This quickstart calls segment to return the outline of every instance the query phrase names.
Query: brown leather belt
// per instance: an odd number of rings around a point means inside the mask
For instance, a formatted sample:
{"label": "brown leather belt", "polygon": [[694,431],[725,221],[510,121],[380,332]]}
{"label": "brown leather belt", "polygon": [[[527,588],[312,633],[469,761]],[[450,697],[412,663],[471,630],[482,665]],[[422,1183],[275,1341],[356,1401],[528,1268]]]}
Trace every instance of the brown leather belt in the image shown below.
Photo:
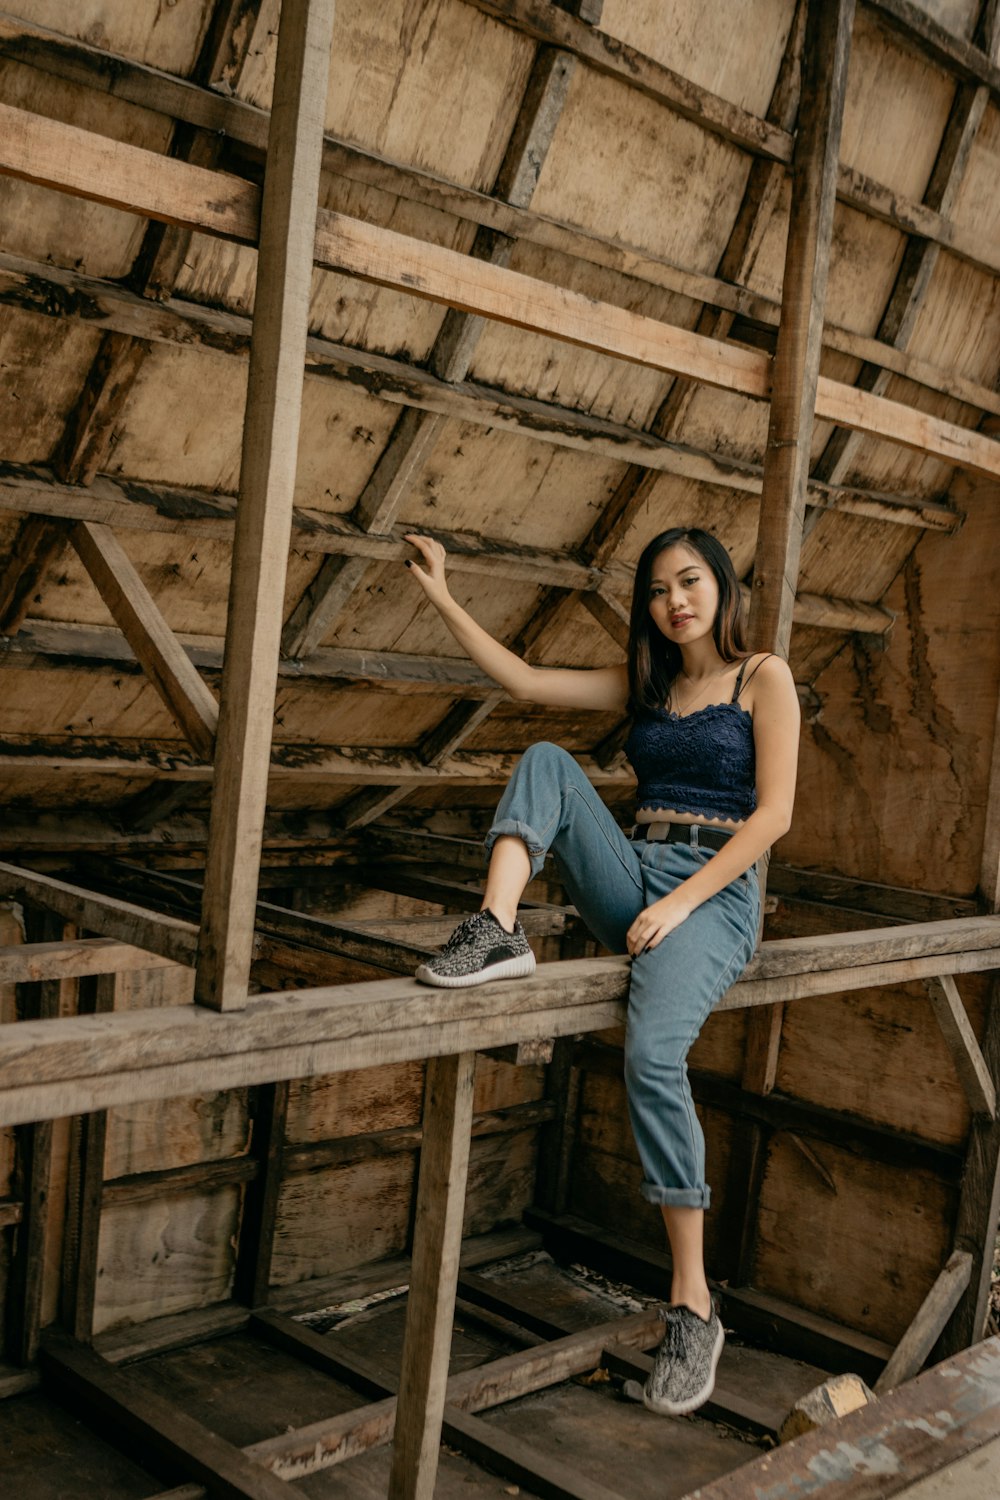
{"label": "brown leather belt", "polygon": [[654,821],[649,823],[637,824],[633,827],[631,837],[633,841],[669,842],[687,844],[693,847],[704,847],[719,851],[732,836],[732,831],[696,823],[690,824],[661,821]]}

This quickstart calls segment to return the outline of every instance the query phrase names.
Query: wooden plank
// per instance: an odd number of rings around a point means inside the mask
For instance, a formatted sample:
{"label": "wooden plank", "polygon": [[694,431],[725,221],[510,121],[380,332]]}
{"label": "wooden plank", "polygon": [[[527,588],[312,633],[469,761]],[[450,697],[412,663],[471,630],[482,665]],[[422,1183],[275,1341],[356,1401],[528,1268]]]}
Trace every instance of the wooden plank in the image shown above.
{"label": "wooden plank", "polygon": [[433,1500],[449,1366],[468,1167],[476,1056],[468,1052],[428,1061],[424,1099],[423,1126],[413,1242],[413,1260],[388,1494],[391,1500]]}
{"label": "wooden plank", "polygon": [[195,957],[197,931],[193,924],[149,911],[132,903],[92,893],[54,878],[6,864],[0,864],[0,890],[6,895],[30,901],[82,928],[158,955],[172,963],[192,966]]}
{"label": "wooden plank", "polygon": [[33,602],[33,596],[48,566],[61,549],[64,541],[63,529],[40,517],[29,517],[21,523],[0,575],[0,631],[11,635],[20,628]]}
{"label": "wooden plank", "polygon": [[772,1496],[809,1493],[822,1497],[824,1489],[841,1500],[887,1500],[906,1491],[916,1480],[995,1439],[1000,1432],[1000,1339],[991,1339],[975,1349],[956,1356],[882,1398],[800,1438],[699,1489],[699,1500],[741,1500],[749,1493]]}
{"label": "wooden plank", "polygon": [[749,632],[753,649],[776,652],[787,658],[797,585],[811,441],[819,375],[823,313],[829,267],[836,176],[855,0],[839,0],[835,6],[810,0],[807,11],[801,106],[792,169],[792,197],[783,280],[782,311],[772,377],[769,429],[764,464],[764,485],[754,566]]}
{"label": "wooden plank", "polygon": [[910,0],[865,0],[866,4],[887,27],[897,32],[905,42],[960,78],[986,87],[996,102],[1000,102],[1000,70],[994,57],[948,29]]}
{"label": "wooden plank", "polygon": [[820,871],[814,871],[772,861],[769,868],[769,887],[772,892],[786,898],[822,904],[904,921],[929,921],[977,915],[978,908],[975,902],[943,894],[931,893]]}
{"label": "wooden plank", "polygon": [[941,1271],[892,1355],[874,1388],[880,1396],[918,1375],[971,1279],[972,1257],[966,1252],[955,1251]]}
{"label": "wooden plank", "polygon": [[260,226],[254,322],[233,555],[204,899],[195,982],[199,1001],[223,1010],[246,1005],[253,939],[254,909],[264,815],[301,409],[303,369],[312,272],[312,250],[333,21],[333,0],[312,0],[282,14]]}
{"label": "wooden plank", "polygon": [[170,961],[131,945],[106,938],[89,938],[39,943],[27,943],[0,949],[0,984],[7,984],[160,968]]}
{"label": "wooden plank", "polygon": [[70,531],[70,538],[97,589],[158,694],[196,752],[208,760],[213,757],[219,714],[218,703],[176,638],[117,537],[109,527],[81,521]]}
{"label": "wooden plank", "polygon": [[[724,1322],[763,1347],[778,1347],[784,1355],[809,1360],[830,1371],[858,1371],[873,1382],[891,1355],[891,1346],[777,1297],[751,1289],[721,1285],[713,1289],[719,1298]],[[524,1221],[542,1232],[545,1246],[557,1259],[577,1261],[658,1297],[672,1270],[668,1251],[658,1250],[570,1214],[530,1208]]]}
{"label": "wooden plank", "polygon": [[[318,215],[315,250],[317,264],[490,318],[712,385],[761,398],[768,394],[770,362],[766,353],[725,345],[514,272],[325,210]],[[0,172],[235,239],[253,242],[258,218],[255,187],[99,137],[0,105],[0,139],[4,146]],[[820,377],[815,414],[993,476],[1000,472],[999,444],[982,434]],[[892,194],[869,191],[866,200],[872,212]],[[909,216],[920,233],[929,214],[923,211]],[[952,233],[948,245],[958,253],[959,239]]]}
{"label": "wooden plank", "polygon": [[[73,1121],[68,1213],[72,1213],[72,1221],[67,1227],[64,1255],[62,1322],[75,1339],[88,1344],[93,1336],[94,1310],[99,1272],[99,1250],[107,1125],[107,1111],[96,1111]],[[80,985],[80,1014],[107,1013],[114,1010],[116,975],[99,975],[87,985]]]}
{"label": "wooden plank", "polygon": [[992,1119],[996,1119],[996,1087],[966,1013],[963,1001],[952,978],[945,975],[923,981],[934,1012],[950,1052],[973,1113],[988,1115]]}
{"label": "wooden plank", "polygon": [[[483,426],[517,431],[539,441],[580,450],[752,494],[760,493],[761,467],[732,457],[722,461],[710,453],[575,410],[486,387],[452,387],[404,361],[311,336],[307,344],[310,369],[320,377],[353,380],[381,400],[435,411]],[[250,347],[250,320],[181,301],[155,307],[113,284],[0,253],[0,288],[8,302],[44,316],[80,317],[82,308],[108,326],[141,330],[148,338],[207,346],[229,356],[243,356]],[[943,502],[809,481],[810,504],[907,524],[953,530],[961,520],[953,508]],[[386,544],[373,535],[353,530],[337,517],[311,511],[295,512],[295,529],[309,535],[313,551],[344,550],[383,556]],[[188,493],[172,529],[165,514],[156,523],[160,528],[231,535],[231,499]],[[92,500],[90,504],[67,486],[60,491],[68,517],[112,521],[118,526],[138,523],[132,519],[145,514],[147,526],[153,519],[149,504],[164,487],[142,485],[133,492],[140,505],[113,510]],[[469,538],[460,534],[451,541],[452,564],[468,550]],[[8,494],[0,473],[0,501],[21,510],[32,507]],[[42,471],[6,463],[2,473],[11,476],[21,468],[37,477]],[[113,495],[117,487],[104,475],[98,489]],[[344,548],[329,548],[328,537],[344,537]]]}
{"label": "wooden plank", "polygon": [[[453,1406],[445,1406],[442,1432],[444,1441],[514,1482],[530,1487],[531,1493],[547,1500],[622,1500],[619,1494],[593,1481],[539,1449]],[[253,1328],[279,1348],[352,1385],[374,1399],[397,1391],[395,1376],[377,1362],[348,1350],[338,1349],[335,1341],[313,1333],[310,1329],[273,1313],[265,1312],[254,1319]]]}
{"label": "wooden plank", "polygon": [[72,1400],[74,1410],[100,1425],[114,1441],[156,1454],[160,1462],[207,1484],[210,1493],[232,1500],[287,1500],[287,1487],[258,1463],[157,1394],[108,1363],[101,1356],[59,1332],[50,1329],[39,1353],[44,1382]]}
{"label": "wooden plank", "polygon": [[280,1193],[285,1164],[285,1135],[290,1085],[285,1081],[260,1087],[253,1102],[251,1152],[258,1171],[245,1191],[234,1278],[234,1297],[250,1307],[257,1307],[267,1300]]}
{"label": "wooden plank", "polygon": [[[4,1352],[19,1366],[33,1363],[37,1353],[43,1317],[43,1301],[46,1277],[54,1159],[54,1124],[51,1118],[27,1126],[18,1143],[18,1177],[21,1196],[18,1233],[10,1268],[8,1296],[8,1315],[4,1329]],[[23,1007],[27,1016],[44,1021],[60,1014],[60,981],[46,980],[24,993]],[[46,916],[41,925],[51,931],[61,925]]]}
{"label": "wooden plank", "polygon": [[[458,216],[472,222],[651,282],[684,295],[777,326],[779,305],[738,285],[684,270],[638,248],[520,208],[413,166],[404,166],[333,136],[324,138],[324,170]],[[0,15],[0,48],[42,70],[222,135],[262,154],[268,129],[266,113],[234,96],[211,90],[17,17]],[[887,367],[969,403],[986,402],[984,410],[1000,410],[1000,398],[986,388],[886,346],[879,355],[877,341],[840,328],[829,329],[830,345],[857,358],[887,362]],[[879,214],[905,233],[911,226],[910,204],[882,189],[877,195]],[[872,186],[855,174],[845,174],[840,185],[846,199],[864,213]],[[922,232],[945,243],[947,231],[932,215],[921,223]],[[793,120],[769,122],[787,130],[788,146],[781,160],[791,160]],[[231,90],[235,80],[232,68],[226,82]],[[632,81],[626,68],[620,81]]]}

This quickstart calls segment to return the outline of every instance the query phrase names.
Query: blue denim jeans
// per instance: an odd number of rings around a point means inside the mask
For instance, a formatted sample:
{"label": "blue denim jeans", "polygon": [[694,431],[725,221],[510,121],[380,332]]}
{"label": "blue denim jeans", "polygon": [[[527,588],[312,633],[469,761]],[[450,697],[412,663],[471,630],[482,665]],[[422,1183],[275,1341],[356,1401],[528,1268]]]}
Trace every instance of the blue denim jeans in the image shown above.
{"label": "blue denim jeans", "polygon": [[[760,899],[754,867],[700,906],[657,946],[632,960],[627,1019],[625,1071],[630,1119],[644,1173],[643,1197],[660,1205],[708,1208],[711,1192],[705,1181],[704,1138],[692,1102],[686,1063],[688,1052],[713,1006],[744,969],[755,949]],[[511,834],[524,840],[536,875],[551,850],[569,894],[590,930],[611,952],[624,953],[627,930],[638,913],[686,880],[714,851],[682,844],[631,840],[621,830],[572,756],[554,744],[540,743],[529,748],[520,761],[500,803],[486,842],[488,852],[498,837]]]}

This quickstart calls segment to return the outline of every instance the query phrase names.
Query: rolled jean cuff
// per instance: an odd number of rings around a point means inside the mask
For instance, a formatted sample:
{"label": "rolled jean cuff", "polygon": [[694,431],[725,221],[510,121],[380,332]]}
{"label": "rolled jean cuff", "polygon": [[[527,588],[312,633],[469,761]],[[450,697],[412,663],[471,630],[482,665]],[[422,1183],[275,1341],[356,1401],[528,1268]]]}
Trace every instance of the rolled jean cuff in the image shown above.
{"label": "rolled jean cuff", "polygon": [[641,1196],[650,1202],[661,1206],[709,1209],[711,1200],[711,1192],[710,1187],[686,1189],[673,1189],[661,1187],[643,1180],[640,1188]]}
{"label": "rolled jean cuff", "polygon": [[488,859],[497,839],[504,836],[519,837],[525,845],[531,862],[531,874],[532,878],[540,874],[543,868],[547,851],[545,846],[533,827],[517,820],[508,819],[495,822],[485,837],[485,852]]}

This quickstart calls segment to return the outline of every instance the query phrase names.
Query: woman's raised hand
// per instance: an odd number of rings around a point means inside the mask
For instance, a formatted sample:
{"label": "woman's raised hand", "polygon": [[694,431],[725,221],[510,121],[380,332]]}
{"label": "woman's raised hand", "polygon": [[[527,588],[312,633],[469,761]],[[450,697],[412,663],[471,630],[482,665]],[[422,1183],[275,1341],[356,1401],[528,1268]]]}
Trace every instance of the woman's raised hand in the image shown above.
{"label": "woman's raised hand", "polygon": [[431,602],[439,607],[450,598],[445,575],[446,552],[442,544],[433,538],[418,534],[407,534],[403,539],[413,545],[421,555],[425,567],[408,560],[407,565],[409,569],[415,576]]}

